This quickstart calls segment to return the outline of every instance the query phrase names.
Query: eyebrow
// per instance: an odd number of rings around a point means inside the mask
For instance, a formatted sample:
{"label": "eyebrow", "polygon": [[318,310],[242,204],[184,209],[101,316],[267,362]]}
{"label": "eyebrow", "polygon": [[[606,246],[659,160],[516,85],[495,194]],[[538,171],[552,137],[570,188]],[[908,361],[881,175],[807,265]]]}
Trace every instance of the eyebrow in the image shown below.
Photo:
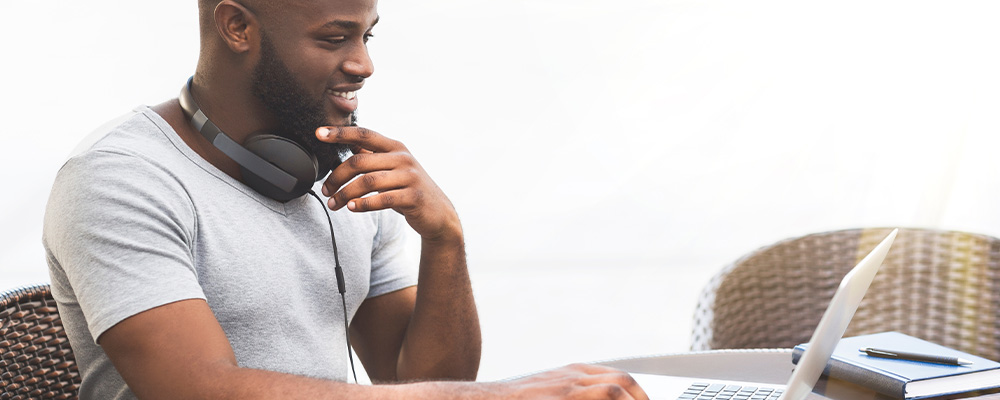
{"label": "eyebrow", "polygon": [[[327,28],[338,27],[351,30],[354,29],[358,29],[360,26],[360,24],[354,21],[342,20],[336,20],[325,23],[321,28]],[[380,16],[377,16],[375,20],[369,28],[373,27],[380,21]]]}

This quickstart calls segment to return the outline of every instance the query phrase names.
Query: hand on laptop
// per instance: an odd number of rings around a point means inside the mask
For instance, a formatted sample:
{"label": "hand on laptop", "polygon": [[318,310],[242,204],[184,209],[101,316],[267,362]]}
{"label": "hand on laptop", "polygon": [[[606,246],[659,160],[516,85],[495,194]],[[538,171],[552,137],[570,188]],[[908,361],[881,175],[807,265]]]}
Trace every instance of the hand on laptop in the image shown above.
{"label": "hand on laptop", "polygon": [[624,400],[648,400],[649,398],[634,379],[627,373],[619,370],[601,366],[582,364],[575,364],[561,368],[529,376],[505,383],[507,387],[502,391],[505,395],[500,397],[507,399],[550,399],[599,400],[607,399]]}

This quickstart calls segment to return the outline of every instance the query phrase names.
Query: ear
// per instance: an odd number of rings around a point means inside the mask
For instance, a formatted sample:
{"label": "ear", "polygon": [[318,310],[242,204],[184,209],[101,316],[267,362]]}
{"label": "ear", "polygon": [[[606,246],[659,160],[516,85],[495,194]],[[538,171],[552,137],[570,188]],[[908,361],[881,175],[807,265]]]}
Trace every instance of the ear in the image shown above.
{"label": "ear", "polygon": [[227,0],[223,0],[216,7],[214,11],[215,25],[220,35],[223,40],[231,50],[237,53],[243,53],[249,51],[253,42],[256,40],[256,34],[259,25],[255,15],[251,11],[235,1]]}

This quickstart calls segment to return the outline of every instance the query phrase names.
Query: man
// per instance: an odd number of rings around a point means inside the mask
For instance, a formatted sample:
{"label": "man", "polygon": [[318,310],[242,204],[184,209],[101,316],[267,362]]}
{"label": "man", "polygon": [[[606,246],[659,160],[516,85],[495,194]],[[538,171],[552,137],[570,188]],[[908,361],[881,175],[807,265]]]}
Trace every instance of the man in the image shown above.
{"label": "man", "polygon": [[[46,213],[44,240],[56,299],[83,376],[81,399],[145,399],[572,398],[646,398],[628,374],[596,366],[577,365],[505,383],[472,383],[481,358],[479,325],[465,261],[463,231],[454,207],[401,143],[364,128],[350,126],[358,104],[356,93],[374,70],[365,46],[378,19],[375,0],[200,0],[201,54],[189,91],[200,110],[234,141],[245,145],[264,131],[294,140],[314,153],[321,171],[333,169],[322,185],[328,211],[307,196],[278,201],[250,188],[246,170],[198,131],[177,99],[137,111],[111,127],[91,148],[67,162],[57,177]],[[365,386],[349,384],[346,334],[373,382],[406,384]],[[404,223],[421,235],[421,253],[416,277],[401,254]],[[339,299],[334,263],[343,263],[346,297]],[[326,221],[329,215],[336,235],[332,247]],[[338,157],[349,148],[354,154],[341,164]]]}

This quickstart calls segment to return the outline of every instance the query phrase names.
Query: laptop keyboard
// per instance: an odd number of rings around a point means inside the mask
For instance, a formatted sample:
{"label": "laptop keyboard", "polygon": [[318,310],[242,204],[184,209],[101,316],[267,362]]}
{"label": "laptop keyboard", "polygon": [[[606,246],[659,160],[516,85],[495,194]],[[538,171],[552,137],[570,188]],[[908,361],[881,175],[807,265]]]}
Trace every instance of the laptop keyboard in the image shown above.
{"label": "laptop keyboard", "polygon": [[700,383],[694,383],[676,400],[774,400],[779,398],[783,391],[779,389],[763,388],[748,386],[716,384]]}

